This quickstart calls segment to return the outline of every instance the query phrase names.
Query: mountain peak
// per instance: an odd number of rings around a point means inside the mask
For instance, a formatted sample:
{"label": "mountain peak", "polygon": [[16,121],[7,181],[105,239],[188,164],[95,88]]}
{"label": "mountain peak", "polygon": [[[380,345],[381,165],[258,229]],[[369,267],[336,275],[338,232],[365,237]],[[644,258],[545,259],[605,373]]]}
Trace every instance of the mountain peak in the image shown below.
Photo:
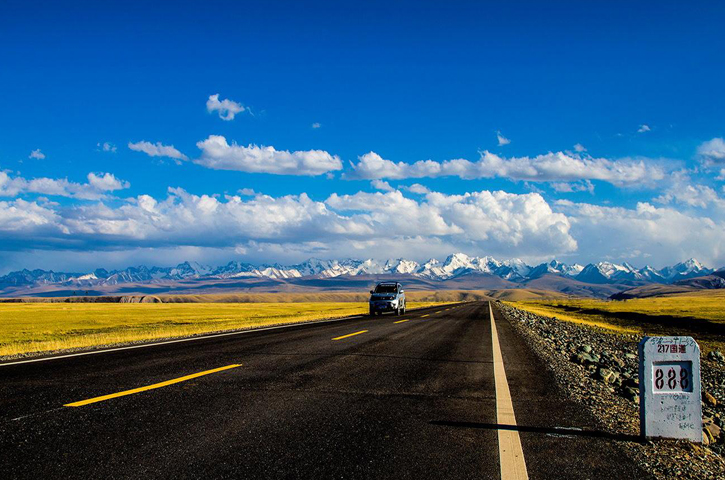
{"label": "mountain peak", "polygon": [[533,268],[518,258],[500,261],[491,256],[475,257],[459,252],[449,255],[443,263],[433,258],[422,264],[403,258],[390,259],[382,262],[374,259],[361,260],[357,259],[326,260],[312,258],[295,265],[266,264],[256,265],[232,260],[225,265],[214,268],[192,261],[185,261],[173,267],[149,267],[142,265],[109,272],[101,268],[85,273],[69,273],[46,271],[41,269],[16,271],[0,277],[0,289],[25,288],[42,285],[115,285],[123,283],[151,283],[176,281],[184,279],[202,279],[252,277],[282,279],[309,277],[327,278],[343,276],[374,275],[410,275],[440,281],[472,274],[492,275],[513,282],[526,282],[547,275],[556,275],[575,279],[589,284],[641,284],[649,282],[669,283],[713,273],[694,258],[657,270],[648,265],[638,270],[626,261],[621,264],[604,261],[583,265],[575,264],[569,265],[554,259]]}

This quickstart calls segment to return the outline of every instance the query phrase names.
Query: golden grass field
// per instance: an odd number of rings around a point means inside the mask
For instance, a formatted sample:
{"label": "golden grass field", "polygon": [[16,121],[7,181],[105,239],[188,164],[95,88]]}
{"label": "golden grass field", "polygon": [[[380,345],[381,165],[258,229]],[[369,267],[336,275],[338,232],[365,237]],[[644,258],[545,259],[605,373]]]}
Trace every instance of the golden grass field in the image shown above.
{"label": "golden grass field", "polygon": [[691,335],[704,345],[704,351],[714,348],[725,348],[725,290],[704,290],[702,291],[621,301],[604,301],[588,299],[575,299],[535,301],[520,301],[508,302],[512,306],[538,314],[602,329],[614,333],[624,333],[658,335]]}
{"label": "golden grass field", "polygon": [[[0,357],[9,357],[24,354],[66,350],[187,336],[198,334],[297,322],[317,320],[367,313],[367,303],[357,302],[319,302],[268,303],[0,303]],[[409,301],[409,308],[417,308],[446,302],[419,302]]]}

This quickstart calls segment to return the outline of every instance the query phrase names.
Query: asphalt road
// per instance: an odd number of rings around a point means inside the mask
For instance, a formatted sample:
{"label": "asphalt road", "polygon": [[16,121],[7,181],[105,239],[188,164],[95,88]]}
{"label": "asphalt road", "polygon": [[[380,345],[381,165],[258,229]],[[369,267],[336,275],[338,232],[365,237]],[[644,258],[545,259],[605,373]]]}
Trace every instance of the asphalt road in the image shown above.
{"label": "asphalt road", "polygon": [[[612,438],[595,431],[593,421],[555,388],[552,376],[506,322],[496,314],[496,326],[517,425],[497,425],[492,332],[487,302],[419,310],[403,316],[361,317],[328,323],[312,324],[40,362],[0,366],[0,471],[3,478],[500,478],[498,428],[518,432],[529,478],[621,479],[647,477],[621,455],[620,444],[630,439]],[[72,407],[64,405],[177,379],[202,372],[207,374],[148,390]]]}

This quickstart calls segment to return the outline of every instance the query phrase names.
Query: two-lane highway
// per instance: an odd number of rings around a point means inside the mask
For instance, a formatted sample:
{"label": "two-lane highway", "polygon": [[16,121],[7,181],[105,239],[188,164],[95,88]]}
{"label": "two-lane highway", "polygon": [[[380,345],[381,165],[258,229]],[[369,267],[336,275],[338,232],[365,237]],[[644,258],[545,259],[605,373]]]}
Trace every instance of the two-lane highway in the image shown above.
{"label": "two-lane highway", "polygon": [[[191,478],[498,478],[512,475],[506,452],[500,451],[501,431],[511,432],[520,442],[525,470],[531,478],[618,478],[644,475],[624,459],[613,440],[594,436],[564,435],[556,427],[592,428],[592,421],[555,388],[552,376],[497,312],[493,325],[487,302],[424,309],[402,316],[366,317],[227,335],[139,348],[0,366],[0,469],[4,478],[79,477],[110,478],[170,477]],[[502,367],[514,416],[505,417],[501,371]],[[500,423],[501,418],[515,419],[516,425]]]}

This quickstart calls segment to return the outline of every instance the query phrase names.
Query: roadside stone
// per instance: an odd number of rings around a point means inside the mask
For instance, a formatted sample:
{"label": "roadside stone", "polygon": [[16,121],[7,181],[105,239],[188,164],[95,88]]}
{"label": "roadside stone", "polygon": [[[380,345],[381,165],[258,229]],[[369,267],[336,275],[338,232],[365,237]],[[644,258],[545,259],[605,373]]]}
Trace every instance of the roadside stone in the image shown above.
{"label": "roadside stone", "polygon": [[713,440],[713,443],[717,442],[722,432],[720,427],[713,423],[708,423],[704,428],[708,433]]}
{"label": "roadside stone", "polygon": [[580,352],[572,356],[572,361],[581,365],[587,366],[590,365],[595,365],[599,362],[599,358],[596,354],[592,354],[584,352]]}
{"label": "roadside stone", "polygon": [[715,351],[710,351],[707,356],[708,359],[711,360],[720,362],[724,362],[725,360],[725,355],[724,355],[718,350],[713,350]]}
{"label": "roadside stone", "polygon": [[637,359],[637,355],[630,353],[625,353],[624,357],[631,360],[635,360]]}
{"label": "roadside stone", "polygon": [[597,371],[596,378],[602,381],[606,384],[615,384],[619,378],[618,374],[612,370],[607,368],[599,368]]}
{"label": "roadside stone", "polygon": [[585,353],[591,353],[592,349],[593,348],[589,345],[582,345],[579,350]]}

